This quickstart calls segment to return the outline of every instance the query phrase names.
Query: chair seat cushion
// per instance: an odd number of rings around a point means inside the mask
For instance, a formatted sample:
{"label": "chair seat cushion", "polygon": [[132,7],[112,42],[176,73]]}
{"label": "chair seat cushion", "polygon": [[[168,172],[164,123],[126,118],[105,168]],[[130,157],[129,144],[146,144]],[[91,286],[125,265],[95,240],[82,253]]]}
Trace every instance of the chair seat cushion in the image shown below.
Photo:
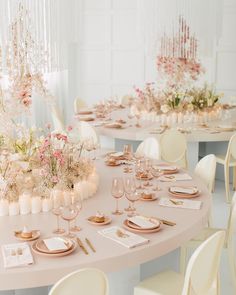
{"label": "chair seat cushion", "polygon": [[134,295],[181,295],[183,287],[184,281],[184,276],[180,274],[173,271],[165,271],[146,279],[138,284],[134,289]]}

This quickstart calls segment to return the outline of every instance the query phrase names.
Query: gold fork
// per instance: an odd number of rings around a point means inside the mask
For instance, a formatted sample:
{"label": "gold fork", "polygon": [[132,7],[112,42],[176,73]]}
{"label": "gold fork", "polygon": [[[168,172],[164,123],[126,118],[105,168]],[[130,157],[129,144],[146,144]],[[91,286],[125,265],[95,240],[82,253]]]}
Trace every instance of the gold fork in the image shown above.
{"label": "gold fork", "polygon": [[183,205],[183,201],[176,201],[172,199],[169,200],[175,205]]}
{"label": "gold fork", "polygon": [[126,238],[130,236],[122,231],[123,230],[118,229],[116,232],[117,236],[121,238]]}

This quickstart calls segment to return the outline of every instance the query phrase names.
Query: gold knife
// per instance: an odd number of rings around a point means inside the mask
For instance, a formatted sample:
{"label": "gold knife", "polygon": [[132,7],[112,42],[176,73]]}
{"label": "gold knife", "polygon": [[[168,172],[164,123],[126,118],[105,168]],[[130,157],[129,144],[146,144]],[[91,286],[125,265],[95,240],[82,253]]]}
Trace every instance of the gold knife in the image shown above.
{"label": "gold knife", "polygon": [[80,247],[87,256],[89,254],[87,250],[80,239],[77,237],[77,242]]}
{"label": "gold knife", "polygon": [[97,252],[96,251],[94,247],[91,243],[86,237],[85,240],[86,242],[93,252]]}

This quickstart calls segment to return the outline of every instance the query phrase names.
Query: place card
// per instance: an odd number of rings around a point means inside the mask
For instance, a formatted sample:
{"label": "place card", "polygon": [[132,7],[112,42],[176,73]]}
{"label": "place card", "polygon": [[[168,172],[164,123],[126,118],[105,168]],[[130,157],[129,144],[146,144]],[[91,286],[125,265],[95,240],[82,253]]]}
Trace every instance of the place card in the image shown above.
{"label": "place card", "polygon": [[34,262],[29,245],[26,243],[13,243],[15,244],[10,244],[2,245],[1,249],[2,251],[3,260],[4,266],[5,268],[9,268],[29,265],[34,263]]}
{"label": "place card", "polygon": [[128,218],[128,220],[137,225],[141,228],[144,229],[148,229],[158,226],[152,222],[148,220],[149,219],[142,216],[133,216],[135,217]]}
{"label": "place card", "polygon": [[66,250],[69,248],[66,245],[64,240],[60,238],[56,237],[54,237],[52,238],[44,239],[43,241],[45,245],[49,251]]}
{"label": "place card", "polygon": [[98,231],[98,233],[105,237],[110,239],[128,248],[133,248],[142,245],[147,244],[149,241],[149,239],[144,238],[138,235],[125,230],[122,228],[115,226],[100,230],[102,231]]}
{"label": "place card", "polygon": [[189,174],[185,173],[177,173],[179,174],[175,174],[163,175],[158,178],[161,181],[168,182],[175,181],[179,181],[192,180],[192,178]]}

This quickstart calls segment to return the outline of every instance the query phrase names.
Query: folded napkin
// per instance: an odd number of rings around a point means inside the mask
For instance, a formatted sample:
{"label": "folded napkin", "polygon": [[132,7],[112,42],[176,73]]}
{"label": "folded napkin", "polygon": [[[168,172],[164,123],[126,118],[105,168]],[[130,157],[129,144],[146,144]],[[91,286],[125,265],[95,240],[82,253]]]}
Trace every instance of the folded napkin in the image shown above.
{"label": "folded napkin", "polygon": [[44,239],[43,241],[49,251],[63,250],[67,250],[69,248],[65,245],[65,241],[62,239],[57,237],[53,237],[53,238]]}
{"label": "folded napkin", "polygon": [[137,225],[141,228],[144,229],[148,229],[157,227],[158,224],[155,224],[152,222],[147,218],[143,216],[133,216],[135,217],[128,218],[128,220]]}
{"label": "folded napkin", "polygon": [[177,193],[190,194],[194,194],[198,192],[198,189],[195,187],[183,187],[177,186],[173,186],[171,187],[170,188],[170,192]]}
{"label": "folded napkin", "polygon": [[102,230],[97,232],[100,234],[107,238],[108,238],[128,248],[133,248],[137,246],[143,245],[149,242],[149,240],[138,235],[125,230],[122,228],[115,226],[114,226]]}
{"label": "folded napkin", "polygon": [[178,168],[175,166],[161,165],[154,165],[153,168],[157,170],[161,170],[165,171],[166,170],[170,171],[173,170],[174,171]]}
{"label": "folded napkin", "polygon": [[159,178],[160,181],[166,182],[179,181],[192,180],[192,177],[189,175],[185,173],[179,174],[180,173],[176,174],[163,175],[160,177]]}
{"label": "folded napkin", "polygon": [[187,209],[192,209],[199,210],[201,207],[202,202],[200,201],[190,200],[186,199],[172,198],[161,198],[159,202],[159,205],[162,206],[178,208]]}
{"label": "folded napkin", "polygon": [[22,266],[27,266],[25,265],[33,264],[33,259],[29,245],[26,243],[16,243],[14,244],[10,244],[2,245],[1,250],[2,248],[2,252],[4,267],[7,268]]}

